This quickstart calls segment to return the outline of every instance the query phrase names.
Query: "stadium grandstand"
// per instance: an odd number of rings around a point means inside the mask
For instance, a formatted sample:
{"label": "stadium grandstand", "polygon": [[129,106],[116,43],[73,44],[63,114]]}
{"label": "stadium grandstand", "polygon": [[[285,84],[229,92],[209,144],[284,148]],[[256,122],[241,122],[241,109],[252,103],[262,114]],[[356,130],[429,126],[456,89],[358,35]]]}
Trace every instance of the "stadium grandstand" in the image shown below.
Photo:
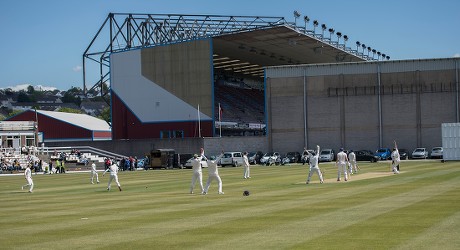
{"label": "stadium grandstand", "polygon": [[[202,15],[110,13],[105,20],[83,54],[84,91],[95,90],[112,105],[112,139],[211,137],[223,135],[262,135],[267,122],[265,102],[265,68],[275,66],[388,60],[389,56],[358,41],[350,45],[348,36],[304,15],[302,24],[296,24],[301,14],[294,12],[295,22],[289,22],[283,17]],[[103,85],[110,85],[107,90]]]}

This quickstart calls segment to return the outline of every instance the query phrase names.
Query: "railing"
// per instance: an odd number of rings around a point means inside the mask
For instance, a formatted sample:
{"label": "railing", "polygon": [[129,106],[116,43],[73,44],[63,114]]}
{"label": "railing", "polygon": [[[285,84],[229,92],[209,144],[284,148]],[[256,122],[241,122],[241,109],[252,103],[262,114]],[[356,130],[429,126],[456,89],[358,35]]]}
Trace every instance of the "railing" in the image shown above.
{"label": "railing", "polygon": [[118,154],[100,149],[88,146],[74,146],[70,147],[43,147],[37,148],[40,153],[47,155],[52,155],[56,153],[64,152],[66,153],[70,153],[74,150],[77,150],[81,152],[79,153],[90,153],[96,155],[100,157],[115,159],[119,160],[123,158],[127,158],[129,157],[119,154]]}

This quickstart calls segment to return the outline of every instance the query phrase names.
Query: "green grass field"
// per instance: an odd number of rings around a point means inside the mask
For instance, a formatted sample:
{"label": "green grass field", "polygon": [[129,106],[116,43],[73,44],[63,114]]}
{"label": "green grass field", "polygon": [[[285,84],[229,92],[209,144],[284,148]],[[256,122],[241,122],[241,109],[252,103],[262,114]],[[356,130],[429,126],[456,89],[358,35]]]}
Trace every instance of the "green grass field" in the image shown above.
{"label": "green grass field", "polygon": [[[192,170],[163,170],[128,172],[118,173],[123,189],[121,193],[114,187],[109,193],[106,189],[108,176],[103,177],[100,184],[89,185],[89,173],[71,173],[56,175],[33,175],[35,185],[34,194],[20,189],[25,183],[23,176],[0,176],[0,249],[340,249],[460,249],[460,162],[421,161],[402,161],[400,175],[389,174],[389,162],[372,163],[360,163],[361,171],[347,182],[336,182],[337,171],[332,163],[319,164],[325,172],[325,184],[319,184],[318,176],[314,175],[311,184],[305,185],[307,167],[300,165],[266,167],[254,165],[251,169],[251,179],[243,180],[243,168],[220,168],[225,195],[218,195],[216,182],[212,184],[208,195],[188,194]],[[247,197],[242,196],[243,190],[249,190],[252,194]],[[207,170],[203,169],[203,183],[207,181]],[[194,193],[199,193],[198,184]]]}

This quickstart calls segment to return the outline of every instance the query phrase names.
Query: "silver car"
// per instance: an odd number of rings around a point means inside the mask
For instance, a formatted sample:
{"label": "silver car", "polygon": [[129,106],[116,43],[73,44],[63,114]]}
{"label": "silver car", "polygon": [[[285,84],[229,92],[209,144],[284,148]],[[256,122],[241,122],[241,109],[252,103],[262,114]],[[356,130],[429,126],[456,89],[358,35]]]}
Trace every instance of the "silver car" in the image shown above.
{"label": "silver car", "polygon": [[265,153],[264,156],[260,159],[260,163],[263,165],[271,165],[275,164],[276,165],[280,165],[281,163],[281,157],[279,153],[280,152],[267,152],[269,153]]}
{"label": "silver car", "polygon": [[428,158],[428,150],[427,152],[426,148],[416,148],[412,153],[412,159],[424,159]]}
{"label": "silver car", "polygon": [[230,165],[235,167],[244,165],[243,164],[243,153],[241,152],[224,152],[222,157],[220,160],[220,165],[223,167]]}
{"label": "silver car", "polygon": [[319,160],[321,162],[330,162],[334,160],[335,154],[333,149],[322,149],[320,153]]}
{"label": "silver car", "polygon": [[433,147],[431,151],[430,157],[433,159],[435,158],[442,159],[443,157],[443,148],[441,147]]}
{"label": "silver car", "polygon": [[[185,168],[190,168],[194,167],[192,165],[192,160],[195,158],[191,157],[193,158],[188,159],[184,165]],[[206,168],[208,167],[207,162],[204,157],[203,159],[202,157],[201,162],[201,166],[202,168]]]}

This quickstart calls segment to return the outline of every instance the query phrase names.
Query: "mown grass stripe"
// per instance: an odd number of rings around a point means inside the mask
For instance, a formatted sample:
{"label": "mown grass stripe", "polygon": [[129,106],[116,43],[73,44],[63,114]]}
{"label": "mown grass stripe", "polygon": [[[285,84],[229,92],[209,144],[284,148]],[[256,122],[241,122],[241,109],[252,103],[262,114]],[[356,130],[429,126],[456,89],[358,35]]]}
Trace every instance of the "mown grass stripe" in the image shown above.
{"label": "mown grass stripe", "polygon": [[[268,225],[267,229],[263,229],[237,237],[233,237],[225,241],[207,245],[211,248],[218,248],[227,245],[231,245],[236,248],[244,248],[251,239],[258,239],[256,242],[252,241],[251,246],[255,248],[261,248],[265,247],[272,248],[280,248],[288,246],[295,246],[306,241],[311,241],[324,235],[328,238],[327,245],[333,248],[342,246],[344,241],[348,240],[346,236],[330,238],[331,234],[334,235],[336,231],[342,231],[346,232],[346,228],[354,224],[361,223],[367,220],[382,214],[388,213],[450,190],[457,188],[460,177],[452,179],[435,188],[431,186],[418,189],[387,197],[361,205],[348,207],[327,213],[320,213],[291,223],[278,225]],[[311,213],[315,213],[314,209]],[[345,195],[344,199],[348,198]]]}
{"label": "mown grass stripe", "polygon": [[415,237],[413,237],[405,241],[400,245],[395,247],[395,249],[425,249],[429,248],[444,249],[459,249],[460,245],[460,237],[458,237],[458,231],[460,227],[460,211],[455,213],[450,216],[443,219]]}
{"label": "mown grass stripe", "polygon": [[[269,213],[273,213],[273,211],[280,209],[280,205],[284,203],[285,202],[280,202],[282,203],[277,204],[274,206],[268,206],[265,208],[269,209]],[[230,213],[225,213],[227,214],[229,218],[233,218],[235,216]],[[196,221],[200,221],[203,222],[203,218],[200,219],[199,217],[194,219],[196,219]],[[258,212],[258,214],[264,214],[264,211],[263,211],[259,209]],[[215,220],[212,222],[217,223],[221,223],[221,220]],[[157,227],[162,228],[166,225],[157,225]],[[221,213],[216,216],[218,217],[222,217]],[[124,226],[128,229],[130,229],[128,225],[126,225]],[[339,196],[341,196],[344,194],[342,193],[338,193]],[[294,201],[298,203],[299,203],[299,200]],[[202,223],[203,225],[207,225],[206,223]],[[177,234],[177,229],[174,229],[176,232]],[[244,214],[244,211],[240,212]],[[163,233],[160,233],[160,235],[163,235]],[[355,193],[354,191],[353,193]],[[238,211],[237,213],[239,213]],[[182,227],[181,229],[183,229]]]}
{"label": "mown grass stripe", "polygon": [[[59,176],[36,177],[37,191],[31,195],[14,191],[19,187],[7,188],[23,182],[23,177],[8,177],[7,182],[0,176],[0,199],[7,202],[6,206],[0,206],[0,236],[8,232],[11,237],[1,240],[5,247],[45,249],[51,245],[56,249],[75,247],[96,248],[128,247],[133,248],[199,248],[220,241],[222,248],[234,248],[234,241],[256,232],[265,235],[284,235],[287,227],[294,225],[298,229],[297,236],[304,229],[296,223],[315,221],[316,216],[323,216],[366,206],[396,195],[400,192],[414,194],[422,187],[444,185],[458,176],[459,171],[455,164],[434,164],[430,162],[408,162],[404,167],[405,174],[365,180],[354,180],[348,183],[332,181],[336,174],[331,163],[326,174],[328,182],[322,185],[316,184],[308,186],[299,183],[306,178],[305,166],[273,167],[252,167],[252,180],[242,180],[242,168],[225,168],[220,171],[224,182],[224,197],[211,193],[206,196],[187,194],[192,171],[154,171],[122,173],[119,178],[126,191],[120,192],[105,192],[106,178],[98,185],[88,185],[89,176],[74,174]],[[293,245],[284,238],[261,237],[259,242],[249,241],[240,248],[298,247],[296,238]],[[324,237],[337,235],[339,231],[348,228],[351,236],[360,234],[353,232],[353,228],[373,221],[373,216],[337,230],[325,232]],[[385,173],[386,165],[362,164],[362,173],[380,171]],[[419,203],[413,200],[413,208],[431,199],[423,194],[410,199],[420,199]],[[318,242],[322,236],[302,240],[299,244]],[[249,197],[242,197],[243,189],[249,189],[254,194]],[[459,198],[457,194],[446,191],[442,195],[448,193],[454,198]],[[386,218],[384,212],[374,218]],[[391,211],[406,208],[398,205]],[[51,235],[64,235],[61,240]],[[53,212],[54,206],[63,211]],[[376,231],[386,231],[377,227]],[[204,172],[204,181],[208,178]],[[211,190],[217,186],[214,182]],[[331,219],[326,217],[326,224]],[[10,216],[15,213],[21,216]],[[310,209],[316,209],[314,214]]]}

